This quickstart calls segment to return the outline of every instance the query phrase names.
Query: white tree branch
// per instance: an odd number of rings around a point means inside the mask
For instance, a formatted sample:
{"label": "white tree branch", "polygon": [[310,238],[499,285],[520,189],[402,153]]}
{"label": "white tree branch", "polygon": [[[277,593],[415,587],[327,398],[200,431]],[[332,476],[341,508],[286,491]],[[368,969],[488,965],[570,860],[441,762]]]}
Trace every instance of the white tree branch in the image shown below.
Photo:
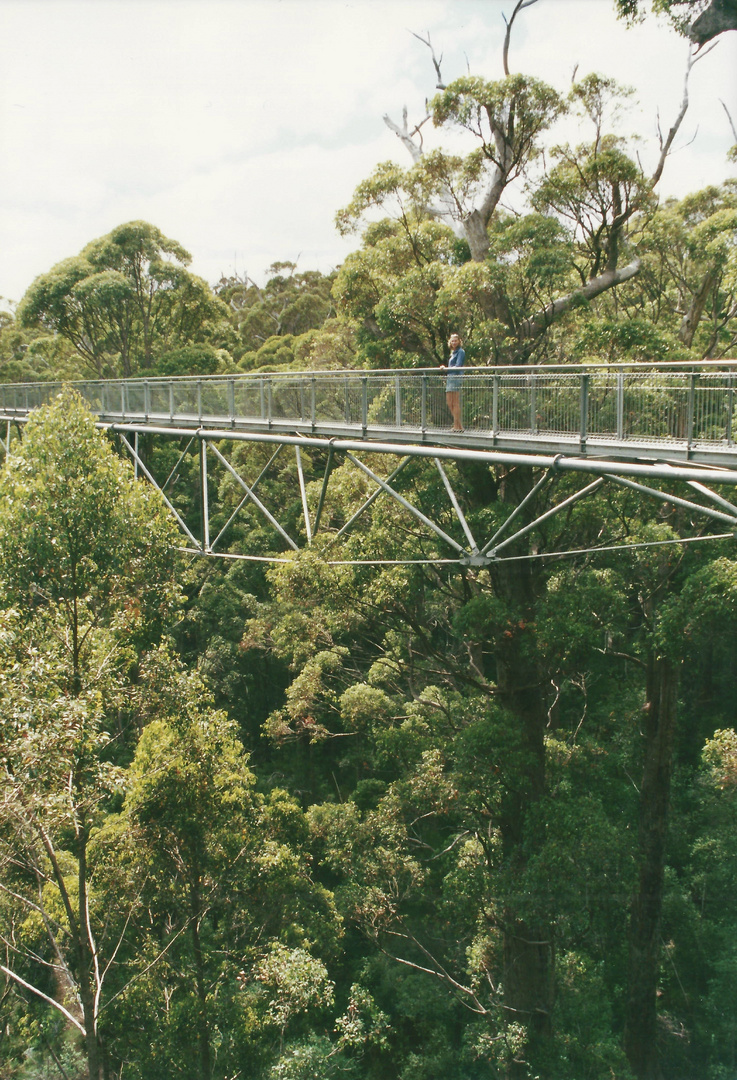
{"label": "white tree branch", "polygon": [[11,969],[0,963],[0,970],[8,977],[55,1008],[64,1015],[66,1019],[78,1029],[82,1035],[86,1037],[86,1031],[84,1025],[78,1020],[62,1005],[53,998],[46,994],[36,987],[22,978]]}
{"label": "white tree branch", "polygon": [[505,76],[509,76],[510,74],[508,62],[509,50],[512,28],[516,17],[519,12],[532,5],[538,2],[538,0],[518,0],[509,22],[507,22],[506,18],[503,14],[507,27],[503,47],[503,68]]}
{"label": "white tree branch", "polygon": [[609,269],[582,287],[552,302],[536,315],[522,322],[519,329],[519,339],[533,339],[539,336],[558,318],[581,300],[589,300],[635,276],[640,271],[641,262],[638,258],[631,263],[619,269]]}

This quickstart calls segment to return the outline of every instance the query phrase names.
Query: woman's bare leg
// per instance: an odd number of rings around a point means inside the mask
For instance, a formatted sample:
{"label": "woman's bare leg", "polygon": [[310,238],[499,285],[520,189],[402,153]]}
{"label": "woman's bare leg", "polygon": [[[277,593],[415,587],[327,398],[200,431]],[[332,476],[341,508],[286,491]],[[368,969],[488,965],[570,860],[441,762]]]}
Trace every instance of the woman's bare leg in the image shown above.
{"label": "woman's bare leg", "polygon": [[453,430],[463,430],[462,422],[460,398],[460,391],[448,391],[446,394],[447,405],[451,413],[453,420]]}

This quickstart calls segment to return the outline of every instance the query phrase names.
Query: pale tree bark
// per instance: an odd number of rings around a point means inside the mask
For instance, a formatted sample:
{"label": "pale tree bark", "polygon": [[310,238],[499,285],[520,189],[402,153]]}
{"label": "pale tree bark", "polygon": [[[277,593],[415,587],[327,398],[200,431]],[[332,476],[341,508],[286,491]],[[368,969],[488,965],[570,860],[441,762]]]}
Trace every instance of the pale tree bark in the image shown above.
{"label": "pale tree bark", "polygon": [[[640,259],[634,259],[623,267],[617,265],[628,222],[639,207],[632,201],[619,212],[618,192],[614,192],[615,217],[608,227],[608,244],[605,268],[582,286],[551,302],[544,308],[524,319],[516,327],[499,288],[489,298],[488,315],[507,325],[520,342],[526,345],[516,359],[524,363],[535,341],[543,336],[550,326],[578,304],[589,301],[634,277],[641,269]],[[467,240],[473,261],[485,262],[489,249],[488,228],[507,186],[519,167],[512,143],[513,117],[507,117],[509,131],[489,117],[494,143],[494,165],[485,190],[475,207],[466,211],[449,186],[444,187],[436,206],[427,207],[428,213],[450,225]],[[696,57],[690,49],[685,73],[683,94],[678,113],[666,136],[660,136],[660,151],[657,163],[648,183],[649,190],[654,190],[660,180],[675,139],[681,127],[689,105],[689,76]],[[405,107],[401,127],[385,116],[384,121],[406,148],[416,165],[424,154],[421,131],[429,116],[410,131]],[[534,5],[539,0],[518,0],[507,25],[503,48],[504,75],[509,76],[509,47],[514,22],[520,12]],[[429,39],[416,35],[431,51],[439,87],[443,87],[440,62]]]}
{"label": "pale tree bark", "polygon": [[[513,117],[508,117],[509,132],[497,123],[492,123],[495,148],[495,164],[479,204],[470,211],[464,210],[450,186],[445,184],[439,195],[437,203],[426,208],[428,213],[447,224],[467,240],[473,261],[484,262],[489,250],[488,226],[518,163],[513,152],[511,136],[514,123]],[[405,107],[403,111],[403,122],[401,128],[386,114],[383,121],[400,140],[415,164],[421,160],[424,150],[421,129],[430,118],[429,114],[410,131]],[[503,66],[505,75],[509,76],[509,51],[512,29],[517,15],[523,10],[536,4],[540,0],[518,0],[507,25],[503,48]],[[437,79],[436,89],[445,89],[441,71],[442,55],[437,58],[429,36],[413,35],[430,49]]]}
{"label": "pale tree bark", "polygon": [[554,301],[534,316],[523,321],[520,325],[518,335],[521,340],[535,339],[540,336],[560,317],[579,303],[590,300],[637,275],[641,267],[641,260],[637,259],[626,266],[618,269],[609,269],[580,288]]}
{"label": "pale tree bark", "polygon": [[[518,329],[518,335],[521,341],[535,340],[544,334],[554,322],[580,303],[589,301],[636,276],[641,270],[641,261],[637,258],[622,268],[617,265],[621,243],[627,223],[637,209],[636,204],[631,204],[617,215],[611,225],[605,272],[595,276],[584,285],[568,294],[555,300],[534,315],[522,321]],[[665,138],[660,137],[660,154],[654,171],[649,180],[649,189],[654,190],[660,180],[674,141],[686,115],[689,103],[689,80],[695,57],[690,49],[687,61],[682,98],[678,113]]]}
{"label": "pale tree bark", "polygon": [[707,272],[692,299],[688,309],[681,322],[679,330],[679,338],[682,343],[690,348],[710,295],[719,278],[719,271],[716,267]]}
{"label": "pale tree bark", "polygon": [[[100,1080],[103,1075],[102,1049],[99,1041],[97,1024],[102,977],[97,948],[91,927],[88,902],[89,883],[86,855],[87,835],[77,836],[77,889],[75,898],[70,894],[53,841],[32,810],[23,804],[22,798],[16,791],[17,815],[22,832],[30,829],[40,843],[51,870],[51,877],[58,890],[67,923],[66,930],[69,941],[70,961],[66,962],[50,917],[42,902],[38,904],[23,896],[16,896],[26,907],[39,913],[45,926],[61,975],[58,993],[62,1000],[54,999],[8,966],[3,965],[2,971],[20,986],[49,1004],[80,1032],[84,1039],[89,1080]],[[25,852],[28,868],[40,881],[45,878],[32,849]],[[71,994],[74,1001],[64,1001]]]}

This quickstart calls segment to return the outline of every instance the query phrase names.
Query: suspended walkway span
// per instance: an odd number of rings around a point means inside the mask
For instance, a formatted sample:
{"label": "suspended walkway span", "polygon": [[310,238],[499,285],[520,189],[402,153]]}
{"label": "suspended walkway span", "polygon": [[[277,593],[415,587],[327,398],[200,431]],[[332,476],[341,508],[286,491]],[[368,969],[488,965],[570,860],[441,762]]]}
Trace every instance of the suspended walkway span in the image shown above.
{"label": "suspended walkway span", "polygon": [[[303,540],[310,544],[318,530],[329,477],[337,460],[348,458],[376,485],[370,503],[382,492],[398,501],[450,546],[454,561],[478,566],[506,556],[513,541],[565,507],[598,489],[607,480],[713,520],[729,535],[737,534],[737,507],[725,496],[737,482],[737,361],[665,365],[604,365],[466,368],[461,391],[464,431],[454,433],[445,399],[445,375],[436,369],[420,370],[280,372],[217,376],[85,381],[73,384],[103,428],[117,433],[139,472],[157,487],[186,534],[191,550],[204,554],[224,554],[224,531],[212,538],[208,461],[231,472],[244,491],[243,501],[257,506],[279,534],[282,548],[296,550],[301,546],[255,492],[263,477],[249,483],[228,460],[226,445],[242,441],[274,444],[274,454],[287,447],[295,453],[304,515]],[[530,522],[531,495],[512,511],[503,536],[479,542],[472,535],[443,463],[455,459],[505,466],[528,465],[541,472],[534,490],[566,471],[593,475],[596,479]],[[169,495],[174,477],[155,479],[139,452],[138,439],[142,435],[179,440],[185,454],[198,452],[202,509],[199,536],[182,518]],[[461,530],[455,538],[431,520],[392,486],[392,480],[410,459],[431,458],[440,471]],[[0,384],[0,419],[5,422],[7,450],[14,425],[23,425],[31,410],[48,402],[61,390],[61,383]],[[309,507],[300,451],[306,447],[325,450],[327,463],[317,506]],[[401,461],[390,477],[382,477],[362,460],[368,455],[395,455]],[[688,500],[671,489],[686,484]]]}

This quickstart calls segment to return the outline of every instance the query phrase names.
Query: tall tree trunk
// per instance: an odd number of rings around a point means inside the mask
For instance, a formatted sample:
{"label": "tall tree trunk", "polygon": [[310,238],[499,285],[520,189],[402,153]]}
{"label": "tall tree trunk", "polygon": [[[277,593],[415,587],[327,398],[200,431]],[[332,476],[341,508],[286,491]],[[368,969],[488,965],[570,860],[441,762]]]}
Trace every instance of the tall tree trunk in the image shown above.
{"label": "tall tree trunk", "polygon": [[191,900],[191,930],[192,942],[195,964],[195,970],[197,1001],[197,1026],[200,1060],[200,1071],[202,1080],[211,1080],[211,1067],[206,985],[203,955],[199,931],[200,920],[202,915],[201,896],[201,882],[197,875],[192,885]]}
{"label": "tall tree trunk", "polygon": [[87,916],[88,895],[87,844],[88,838],[86,826],[82,824],[77,846],[78,868],[78,898],[79,904],[78,927],[78,950],[79,962],[78,985],[85,1030],[85,1046],[89,1080],[102,1080],[102,1055],[97,1030],[97,1022],[95,1004],[95,986],[93,978],[94,962],[94,942],[91,938]]}
{"label": "tall tree trunk", "polygon": [[704,277],[698,289],[694,295],[679,328],[679,338],[683,344],[690,348],[710,295],[719,277],[719,271],[713,267]]}
{"label": "tall tree trunk", "polygon": [[637,1080],[661,1080],[658,1054],[656,1002],[660,947],[660,930],[664,884],[665,851],[672,767],[674,732],[677,708],[678,668],[671,660],[652,655],[648,663],[644,731],[645,742],[643,778],[640,792],[639,843],[640,862],[638,888],[632,904],[629,937],[629,975],[625,1038],[625,1051]]}
{"label": "tall tree trunk", "polygon": [[[539,837],[529,835],[525,826],[530,807],[544,796],[546,781],[546,769],[544,737],[547,720],[545,684],[532,637],[539,583],[532,562],[521,560],[498,564],[491,570],[495,593],[508,603],[511,624],[505,648],[497,657],[497,681],[498,699],[517,724],[521,744],[520,767],[514,790],[506,799],[500,823],[505,857],[520,877]],[[554,992],[554,952],[552,928],[545,919],[522,918],[510,903],[505,910],[503,968],[504,1004],[509,1022],[524,1024],[528,1035],[527,1056],[532,1064],[552,1035],[552,1015]],[[502,498],[514,506],[531,490],[533,483],[532,469],[516,469],[512,477],[506,477],[500,487]],[[528,1076],[527,1064],[521,1062],[511,1065],[510,1078]]]}

